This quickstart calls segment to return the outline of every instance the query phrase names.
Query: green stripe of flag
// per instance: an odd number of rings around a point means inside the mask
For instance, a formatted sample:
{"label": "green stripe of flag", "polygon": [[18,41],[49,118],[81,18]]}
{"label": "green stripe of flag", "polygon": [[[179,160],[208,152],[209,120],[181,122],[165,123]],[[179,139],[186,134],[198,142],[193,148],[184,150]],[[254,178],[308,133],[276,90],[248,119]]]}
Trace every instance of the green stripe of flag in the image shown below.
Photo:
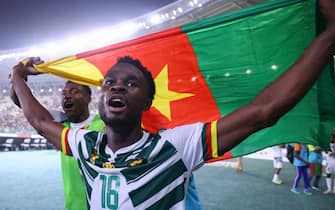
{"label": "green stripe of flag", "polygon": [[[182,31],[186,32],[196,54],[198,64],[203,77],[204,77],[219,108],[221,115],[225,115],[249,103],[259,91],[283,73],[300,56],[303,51],[315,37],[316,25],[316,2],[312,0],[298,0],[294,1],[284,0],[270,1],[244,9],[221,15],[199,22],[183,26]],[[279,121],[276,125],[254,134],[232,150],[234,156],[244,155],[279,143],[300,142],[328,147],[327,140],[318,138],[329,131],[329,125],[335,126],[335,115],[333,111],[325,111],[329,120],[327,129],[318,129],[325,124],[325,117],[320,110],[326,103],[320,100],[320,94],[334,102],[334,85],[326,85],[331,89],[321,88],[320,84],[314,86],[299,104]],[[328,84],[334,81],[327,75]],[[320,82],[324,85],[325,81]]]}

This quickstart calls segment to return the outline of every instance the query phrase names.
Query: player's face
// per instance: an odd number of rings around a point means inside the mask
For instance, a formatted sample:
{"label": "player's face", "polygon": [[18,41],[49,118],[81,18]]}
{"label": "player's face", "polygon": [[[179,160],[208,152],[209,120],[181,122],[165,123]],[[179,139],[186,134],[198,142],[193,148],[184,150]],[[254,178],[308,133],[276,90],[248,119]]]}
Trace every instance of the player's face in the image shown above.
{"label": "player's face", "polygon": [[142,112],[150,108],[151,100],[148,94],[148,85],[142,72],[133,65],[126,63],[123,63],[114,65],[105,77],[102,85],[99,103],[99,112],[101,117],[107,125],[113,126],[114,125],[127,125],[140,123],[141,121]]}
{"label": "player's face", "polygon": [[64,111],[66,116],[70,119],[71,122],[80,122],[86,119],[81,119],[87,117],[88,111],[88,106],[90,101],[90,97],[88,94],[81,85],[76,84],[71,82],[67,82],[62,92],[63,97],[62,98],[62,107]]}

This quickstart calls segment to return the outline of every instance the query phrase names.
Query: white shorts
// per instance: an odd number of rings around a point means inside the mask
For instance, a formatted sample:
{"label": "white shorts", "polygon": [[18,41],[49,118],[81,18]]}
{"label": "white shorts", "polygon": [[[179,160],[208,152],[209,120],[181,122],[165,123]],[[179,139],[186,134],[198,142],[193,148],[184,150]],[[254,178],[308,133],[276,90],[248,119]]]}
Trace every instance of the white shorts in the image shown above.
{"label": "white shorts", "polygon": [[272,147],[273,157],[273,167],[276,168],[282,168],[283,164],[282,151],[282,149],[277,145]]}
{"label": "white shorts", "polygon": [[325,172],[328,174],[335,174],[335,158],[328,158],[327,161],[325,169]]}
{"label": "white shorts", "polygon": [[273,163],[273,167],[276,168],[282,168],[283,166],[283,158],[281,157],[274,157]]}

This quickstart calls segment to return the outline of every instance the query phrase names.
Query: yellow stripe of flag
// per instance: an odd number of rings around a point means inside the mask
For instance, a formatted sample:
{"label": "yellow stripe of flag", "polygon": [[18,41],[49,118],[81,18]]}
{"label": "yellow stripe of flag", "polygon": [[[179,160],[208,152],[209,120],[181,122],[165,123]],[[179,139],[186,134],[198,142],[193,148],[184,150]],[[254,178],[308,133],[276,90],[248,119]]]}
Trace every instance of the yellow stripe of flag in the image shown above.
{"label": "yellow stripe of flag", "polygon": [[53,74],[80,84],[87,85],[91,85],[100,86],[103,80],[103,76],[100,70],[94,65],[86,60],[82,58],[79,59],[74,56],[69,56],[64,58],[52,61],[37,65],[34,67],[40,72]]}

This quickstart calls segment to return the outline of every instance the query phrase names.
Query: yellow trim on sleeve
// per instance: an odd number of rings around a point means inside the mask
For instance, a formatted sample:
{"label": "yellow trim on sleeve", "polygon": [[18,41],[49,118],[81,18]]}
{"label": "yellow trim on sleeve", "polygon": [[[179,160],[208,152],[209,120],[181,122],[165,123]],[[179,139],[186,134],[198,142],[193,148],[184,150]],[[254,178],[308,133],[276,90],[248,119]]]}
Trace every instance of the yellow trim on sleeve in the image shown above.
{"label": "yellow trim on sleeve", "polygon": [[62,131],[61,138],[61,145],[62,151],[64,154],[68,154],[68,152],[66,148],[67,148],[66,138],[66,134],[69,129],[70,128],[64,127]]}
{"label": "yellow trim on sleeve", "polygon": [[218,156],[218,152],[217,135],[217,122],[216,120],[211,123],[211,138],[212,152],[212,156],[213,158],[217,158]]}

